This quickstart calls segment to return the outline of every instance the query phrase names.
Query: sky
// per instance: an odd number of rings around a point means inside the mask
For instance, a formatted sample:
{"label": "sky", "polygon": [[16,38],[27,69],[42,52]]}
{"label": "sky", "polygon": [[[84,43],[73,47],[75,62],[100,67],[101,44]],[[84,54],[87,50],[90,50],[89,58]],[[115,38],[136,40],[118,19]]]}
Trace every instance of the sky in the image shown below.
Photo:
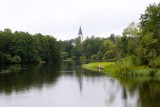
{"label": "sky", "polygon": [[146,8],[149,4],[158,3],[160,2],[159,0],[0,0],[0,30],[4,30],[4,28],[9,28],[13,31],[21,31],[28,32],[32,34],[40,33],[44,35],[49,35],[53,36],[59,40],[67,40],[78,37],[78,32],[80,25],[81,25],[84,38],[88,36],[90,37],[93,35],[97,37],[108,37],[112,32],[116,35],[121,35],[124,28],[125,28],[132,22],[138,23],[141,14],[143,14]]}

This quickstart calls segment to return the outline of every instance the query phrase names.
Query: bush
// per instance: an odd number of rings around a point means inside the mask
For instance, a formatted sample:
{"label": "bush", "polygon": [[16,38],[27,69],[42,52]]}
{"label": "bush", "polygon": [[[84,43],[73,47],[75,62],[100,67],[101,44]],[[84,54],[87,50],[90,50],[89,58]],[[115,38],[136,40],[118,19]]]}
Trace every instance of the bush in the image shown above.
{"label": "bush", "polygon": [[61,59],[63,60],[67,59],[68,55],[68,52],[61,52]]}
{"label": "bush", "polygon": [[11,59],[11,63],[21,63],[21,58],[20,57],[16,55],[17,56],[12,57]]}
{"label": "bush", "polygon": [[97,55],[95,55],[95,54],[91,56],[91,60],[94,61],[96,61]]}
{"label": "bush", "polygon": [[35,54],[32,59],[33,63],[40,63],[41,61],[41,60],[40,56],[39,56]]}

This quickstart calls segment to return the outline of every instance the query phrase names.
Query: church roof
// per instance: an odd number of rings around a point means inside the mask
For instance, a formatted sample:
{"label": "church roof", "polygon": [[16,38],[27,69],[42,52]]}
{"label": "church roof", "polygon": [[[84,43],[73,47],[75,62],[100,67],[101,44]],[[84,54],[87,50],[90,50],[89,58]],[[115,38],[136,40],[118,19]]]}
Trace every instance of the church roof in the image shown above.
{"label": "church roof", "polygon": [[80,26],[78,35],[83,35],[81,28],[81,26]]}

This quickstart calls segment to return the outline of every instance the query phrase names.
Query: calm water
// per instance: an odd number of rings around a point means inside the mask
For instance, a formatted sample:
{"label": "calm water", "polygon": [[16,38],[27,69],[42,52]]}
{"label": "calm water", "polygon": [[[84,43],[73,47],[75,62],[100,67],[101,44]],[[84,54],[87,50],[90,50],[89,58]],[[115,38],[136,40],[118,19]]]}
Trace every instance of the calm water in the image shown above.
{"label": "calm water", "polygon": [[60,65],[50,64],[28,65],[9,65],[11,66],[0,65],[0,71],[1,69],[0,78],[0,107],[160,107],[160,83],[159,79],[145,77],[145,78],[140,77],[138,78],[126,78],[122,77],[120,78],[110,77],[97,73],[93,73],[89,71],[83,71],[78,65],[68,62],[66,62]]}

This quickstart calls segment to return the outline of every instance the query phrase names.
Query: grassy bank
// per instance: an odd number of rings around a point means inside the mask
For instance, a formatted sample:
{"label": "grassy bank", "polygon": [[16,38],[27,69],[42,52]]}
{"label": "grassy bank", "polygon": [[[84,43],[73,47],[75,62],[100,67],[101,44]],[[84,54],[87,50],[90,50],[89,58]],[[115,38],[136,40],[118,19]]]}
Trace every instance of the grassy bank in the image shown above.
{"label": "grassy bank", "polygon": [[121,62],[95,62],[87,64],[83,64],[82,67],[82,68],[97,72],[99,72],[97,68],[100,65],[105,69],[101,70],[101,72],[107,75],[114,76],[160,76],[160,69],[154,69],[150,68],[147,66],[134,66],[130,63],[126,62],[128,61],[122,61],[124,62],[119,63]]}

